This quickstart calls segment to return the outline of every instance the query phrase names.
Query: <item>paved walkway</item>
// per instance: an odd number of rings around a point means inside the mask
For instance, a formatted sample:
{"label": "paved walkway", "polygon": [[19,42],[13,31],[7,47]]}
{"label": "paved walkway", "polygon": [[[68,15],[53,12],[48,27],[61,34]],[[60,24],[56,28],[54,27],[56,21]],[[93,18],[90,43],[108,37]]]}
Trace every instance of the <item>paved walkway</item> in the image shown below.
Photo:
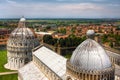
{"label": "paved walkway", "polygon": [[14,74],[19,73],[16,71],[12,72],[4,72],[0,73],[0,77],[2,75]]}

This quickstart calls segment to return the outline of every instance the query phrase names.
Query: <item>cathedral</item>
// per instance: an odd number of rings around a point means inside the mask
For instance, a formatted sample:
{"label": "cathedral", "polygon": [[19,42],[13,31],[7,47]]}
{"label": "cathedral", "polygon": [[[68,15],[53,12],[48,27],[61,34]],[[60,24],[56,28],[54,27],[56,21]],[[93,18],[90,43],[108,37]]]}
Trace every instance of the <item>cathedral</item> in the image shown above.
{"label": "cathedral", "polygon": [[120,80],[120,76],[116,76],[115,66],[111,61],[108,55],[108,54],[101,45],[94,40],[94,36],[95,34],[93,30],[89,30],[87,33],[88,39],[87,39],[78,46],[74,51],[70,60],[68,60],[65,58],[59,55],[53,51],[49,49],[43,45],[40,46],[33,49],[33,61],[32,61],[23,67],[18,70],[18,79],[21,80]]}
{"label": "cathedral", "polygon": [[60,55],[43,45],[42,44],[40,45],[38,40],[36,38],[34,32],[29,29],[30,28],[25,27],[25,22],[26,22],[25,18],[21,18],[19,22],[18,28],[14,30],[11,34],[7,44],[7,48],[8,56],[7,54],[8,59],[8,63],[5,66],[6,68],[14,70],[18,70],[18,80],[120,80],[120,55],[117,53],[113,52],[110,50],[106,49],[97,42],[94,39],[95,34],[94,30],[88,30],[86,34],[88,38],[80,44],[78,46],[73,52],[71,58],[69,59],[67,59]]}

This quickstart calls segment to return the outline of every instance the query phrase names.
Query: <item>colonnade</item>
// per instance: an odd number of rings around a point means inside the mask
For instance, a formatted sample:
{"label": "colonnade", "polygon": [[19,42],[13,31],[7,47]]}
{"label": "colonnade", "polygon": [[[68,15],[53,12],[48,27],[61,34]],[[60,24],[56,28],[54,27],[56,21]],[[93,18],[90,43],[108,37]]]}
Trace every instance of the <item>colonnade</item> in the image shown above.
{"label": "colonnade", "polygon": [[[68,59],[67,63],[66,67],[67,65],[67,74],[71,76],[72,79],[72,75],[75,79],[84,80],[114,80],[114,67],[108,68],[104,70],[99,71],[95,70],[97,71],[91,71],[81,70],[77,68],[76,67],[71,65],[69,61]],[[74,79],[73,78],[73,80],[74,80]]]}

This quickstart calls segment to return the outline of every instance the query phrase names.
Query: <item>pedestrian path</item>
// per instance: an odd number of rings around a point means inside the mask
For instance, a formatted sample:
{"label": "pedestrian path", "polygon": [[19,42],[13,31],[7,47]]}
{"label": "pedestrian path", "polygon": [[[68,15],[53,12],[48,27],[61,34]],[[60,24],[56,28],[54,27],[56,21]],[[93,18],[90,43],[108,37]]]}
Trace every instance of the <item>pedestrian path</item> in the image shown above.
{"label": "pedestrian path", "polygon": [[0,76],[3,75],[15,74],[19,72],[15,71],[13,72],[4,72],[0,73]]}

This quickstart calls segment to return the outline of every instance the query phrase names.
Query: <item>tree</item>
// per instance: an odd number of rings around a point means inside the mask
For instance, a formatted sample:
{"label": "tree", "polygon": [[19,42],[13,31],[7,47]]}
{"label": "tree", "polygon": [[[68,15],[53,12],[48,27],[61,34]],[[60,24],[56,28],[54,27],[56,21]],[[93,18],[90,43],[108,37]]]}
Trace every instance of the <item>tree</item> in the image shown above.
{"label": "tree", "polygon": [[53,39],[51,35],[44,35],[43,38],[43,42],[46,43],[50,44],[51,43],[52,45],[51,40]]}
{"label": "tree", "polygon": [[59,34],[60,33],[66,34],[66,29],[65,28],[63,29],[58,30]]}
{"label": "tree", "polygon": [[109,46],[113,48],[113,44],[114,43],[110,42]]}
{"label": "tree", "polygon": [[65,45],[65,40],[62,38],[60,38],[59,41],[60,47],[66,46]]}
{"label": "tree", "polygon": [[104,34],[102,37],[102,41],[103,43],[108,42],[108,35]]}
{"label": "tree", "polygon": [[51,26],[47,26],[46,28],[47,30],[51,29]]}
{"label": "tree", "polygon": [[43,42],[51,45],[57,46],[57,43],[58,39],[54,38],[50,35],[44,35],[43,40]]}

